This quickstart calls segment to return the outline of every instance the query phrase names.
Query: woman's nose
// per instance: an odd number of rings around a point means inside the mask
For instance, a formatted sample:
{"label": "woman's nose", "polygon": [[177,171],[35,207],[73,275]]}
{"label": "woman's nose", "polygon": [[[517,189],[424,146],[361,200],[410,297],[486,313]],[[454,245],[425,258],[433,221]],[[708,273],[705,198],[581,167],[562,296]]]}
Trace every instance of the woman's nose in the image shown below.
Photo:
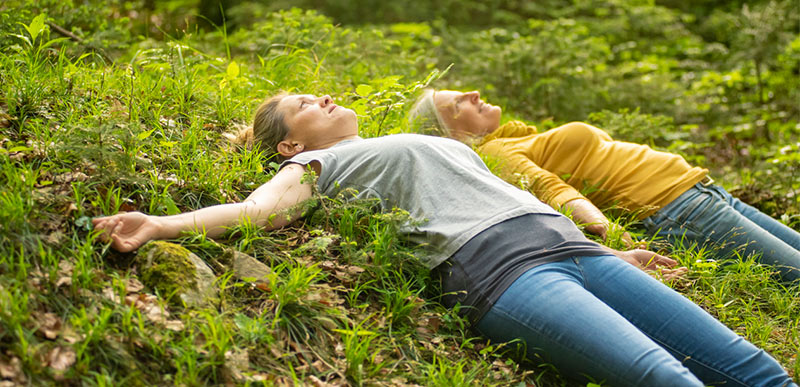
{"label": "woman's nose", "polygon": [[468,96],[470,101],[474,102],[472,103],[477,103],[480,99],[480,93],[477,91],[473,91],[466,93]]}
{"label": "woman's nose", "polygon": [[332,98],[328,95],[323,95],[325,96],[321,96],[319,99],[320,106],[324,107],[331,103],[332,103]]}

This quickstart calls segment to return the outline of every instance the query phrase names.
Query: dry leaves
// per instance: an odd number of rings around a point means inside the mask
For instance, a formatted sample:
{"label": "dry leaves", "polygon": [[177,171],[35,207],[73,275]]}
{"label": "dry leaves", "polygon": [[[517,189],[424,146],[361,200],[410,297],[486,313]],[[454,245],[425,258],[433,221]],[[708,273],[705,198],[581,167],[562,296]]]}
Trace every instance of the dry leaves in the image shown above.
{"label": "dry leaves", "polygon": [[76,353],[72,348],[68,347],[55,347],[48,353],[47,358],[47,364],[52,368],[57,371],[65,371],[75,363],[76,359]]}
{"label": "dry leaves", "polygon": [[225,353],[225,371],[227,375],[236,381],[241,382],[249,380],[249,378],[246,374],[246,372],[249,368],[249,355],[246,350],[234,349],[235,350],[230,350]]}
{"label": "dry leaves", "polygon": [[74,266],[71,262],[64,260],[59,262],[58,278],[55,284],[56,288],[63,286],[71,286]]}
{"label": "dry leaves", "polygon": [[68,184],[74,181],[82,182],[88,180],[89,176],[82,172],[78,171],[72,171],[57,175],[52,178],[52,181],[57,184]]}
{"label": "dry leaves", "polygon": [[[144,285],[136,278],[128,278],[125,283],[126,295],[124,298],[124,303],[140,310],[143,316],[154,323],[158,324],[169,330],[176,331],[182,331],[185,327],[184,323],[180,320],[171,320],[169,311],[158,302],[158,298],[154,295],[140,292],[144,289]],[[107,287],[102,290],[103,297],[116,303],[121,303],[123,302],[112,287]]]}
{"label": "dry leaves", "polygon": [[321,269],[332,274],[337,279],[346,285],[354,283],[357,279],[359,275],[365,271],[363,267],[351,265],[344,265],[332,260],[322,260],[318,265]]}
{"label": "dry leaves", "polygon": [[32,315],[38,324],[38,327],[36,333],[50,340],[55,340],[60,334],[63,324],[61,319],[54,313],[46,312],[48,313],[37,312],[33,312]]}
{"label": "dry leaves", "polygon": [[0,383],[0,387],[7,385],[11,385],[12,386],[26,383],[26,378],[24,373],[22,370],[21,362],[19,358],[12,356],[8,359],[0,358],[0,379],[4,379]]}

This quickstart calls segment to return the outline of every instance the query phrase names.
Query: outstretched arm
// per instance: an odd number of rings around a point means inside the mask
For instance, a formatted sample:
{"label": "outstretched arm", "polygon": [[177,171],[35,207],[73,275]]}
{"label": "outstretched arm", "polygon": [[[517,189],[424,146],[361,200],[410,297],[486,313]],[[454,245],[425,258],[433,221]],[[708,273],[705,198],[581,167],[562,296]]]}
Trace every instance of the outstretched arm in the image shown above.
{"label": "outstretched arm", "polygon": [[[607,239],[609,230],[614,227],[604,214],[592,202],[587,199],[582,198],[578,198],[565,203],[561,206],[571,211],[572,216],[578,223],[585,224],[585,229],[590,233],[600,236],[603,240]],[[628,232],[624,231],[620,238],[627,247],[634,247],[635,243]]]}
{"label": "outstretched arm", "polygon": [[95,229],[102,230],[101,238],[111,241],[114,249],[123,252],[132,251],[150,240],[175,238],[185,231],[205,232],[212,238],[223,234],[227,228],[245,220],[248,220],[268,229],[279,228],[289,224],[301,216],[301,209],[292,207],[312,197],[312,187],[310,182],[302,182],[305,171],[303,165],[291,164],[285,167],[268,182],[257,189],[244,202],[217,205],[186,213],[170,216],[152,216],[137,212],[129,213],[122,213],[111,216],[92,219]]}

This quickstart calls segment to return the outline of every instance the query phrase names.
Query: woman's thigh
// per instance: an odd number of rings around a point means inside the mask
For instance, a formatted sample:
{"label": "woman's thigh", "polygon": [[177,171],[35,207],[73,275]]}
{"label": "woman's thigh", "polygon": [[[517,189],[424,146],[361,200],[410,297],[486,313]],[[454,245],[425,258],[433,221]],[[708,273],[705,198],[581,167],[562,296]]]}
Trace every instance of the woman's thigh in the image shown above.
{"label": "woman's thigh", "polygon": [[714,186],[713,189],[717,190],[725,199],[728,204],[738,212],[763,229],[781,240],[792,247],[796,250],[800,251],[800,234],[796,231],[768,215],[734,197],[722,187]]}
{"label": "woman's thigh", "polygon": [[667,238],[671,243],[692,242],[704,246],[713,247],[716,255],[722,258],[731,258],[737,253],[747,256],[756,255],[761,263],[775,266],[783,278],[790,281],[800,279],[800,252],[796,249],[751,220],[731,205],[725,195],[713,188],[704,187],[700,188],[694,187],[657,213],[642,222],[651,234]]}
{"label": "woman's thigh", "polygon": [[528,357],[553,364],[566,376],[586,375],[596,380],[604,380],[612,385],[679,385],[684,386],[703,385],[673,356],[644,334],[626,319],[584,288],[581,271],[573,259],[542,265],[528,271],[512,284],[477,325],[478,330],[493,341],[505,342],[521,338],[525,342]]}
{"label": "woman's thigh", "polygon": [[668,351],[701,380],[706,384],[732,386],[774,386],[793,385],[783,368],[770,356],[733,332],[694,303],[635,267],[613,257],[574,258],[582,273],[586,289],[646,335],[650,339]]}

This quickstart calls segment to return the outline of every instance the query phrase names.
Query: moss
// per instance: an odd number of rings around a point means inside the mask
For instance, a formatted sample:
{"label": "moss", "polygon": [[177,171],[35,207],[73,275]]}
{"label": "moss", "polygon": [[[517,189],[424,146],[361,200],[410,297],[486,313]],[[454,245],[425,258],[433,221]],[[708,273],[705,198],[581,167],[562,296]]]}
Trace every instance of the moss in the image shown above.
{"label": "moss", "polygon": [[179,294],[189,289],[195,289],[197,285],[196,276],[196,268],[189,258],[191,252],[182,246],[162,241],[155,241],[146,245],[138,254],[140,278],[145,285],[157,291],[170,302],[179,302]]}

